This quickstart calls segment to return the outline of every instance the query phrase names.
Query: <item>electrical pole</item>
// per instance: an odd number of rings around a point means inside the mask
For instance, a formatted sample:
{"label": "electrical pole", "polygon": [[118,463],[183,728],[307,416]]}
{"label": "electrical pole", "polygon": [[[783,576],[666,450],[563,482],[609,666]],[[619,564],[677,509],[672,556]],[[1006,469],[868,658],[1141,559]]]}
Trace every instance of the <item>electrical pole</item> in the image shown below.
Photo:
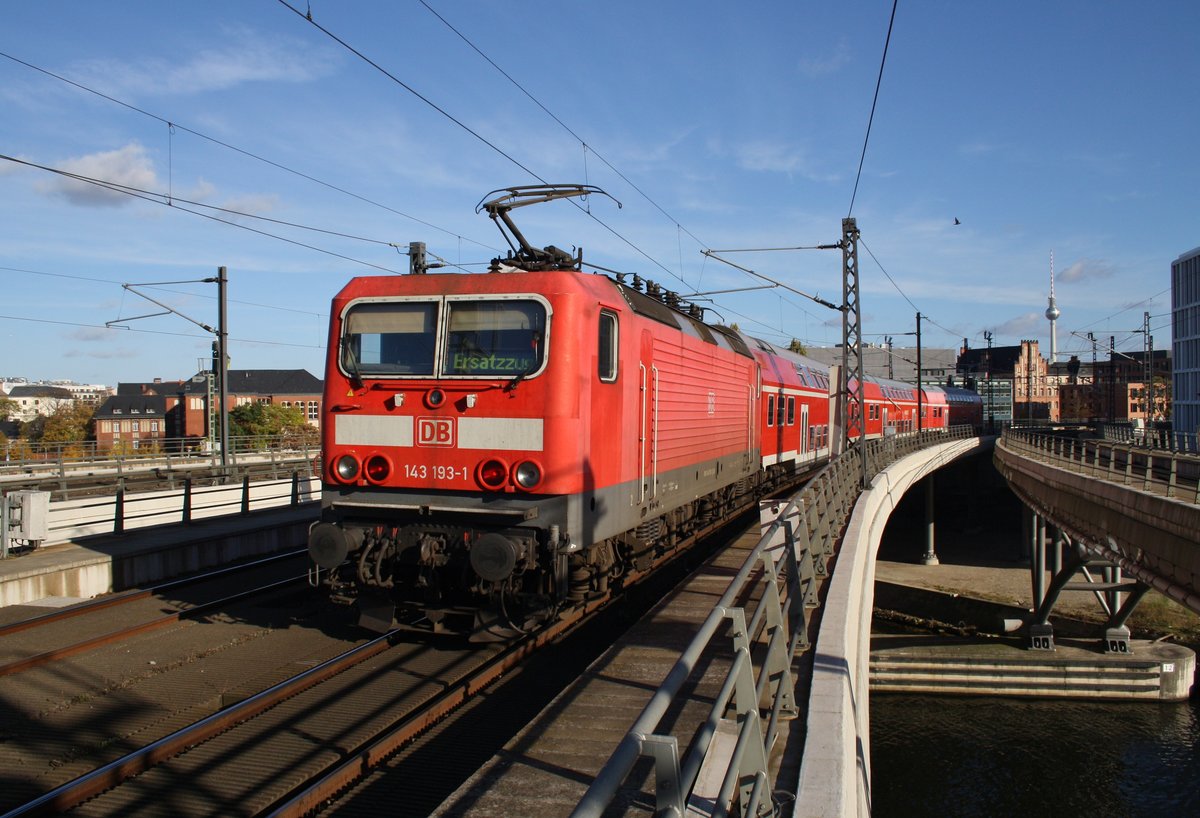
{"label": "electrical pole", "polygon": [[219,307],[218,326],[219,368],[218,372],[219,384],[221,464],[223,470],[227,469],[229,461],[229,409],[227,404],[228,386],[228,362],[227,289],[227,268],[220,265],[217,278]]}
{"label": "electrical pole", "polygon": [[1148,311],[1144,312],[1143,333],[1143,410],[1147,421],[1151,421],[1153,401],[1152,394],[1153,373],[1152,364],[1152,339],[1150,333],[1150,315]]}
{"label": "electrical pole", "polygon": [[916,376],[917,398],[917,431],[921,432],[923,428],[924,405],[923,400],[922,377],[922,354],[921,331],[921,314],[917,311],[916,318],[916,337],[917,351]]}
{"label": "electrical pole", "polygon": [[1110,342],[1109,379],[1110,383],[1109,398],[1109,421],[1112,422],[1116,420],[1116,389],[1115,348],[1115,336],[1110,336]]}
{"label": "electrical pole", "polygon": [[[842,338],[843,346],[841,384],[845,398],[844,434],[847,446],[853,433],[857,431],[862,487],[866,488],[870,485],[867,462],[865,416],[865,395],[861,340],[861,317],[857,242],[860,234],[854,218],[848,217],[842,220],[843,234],[841,244],[843,255],[843,327]],[[849,389],[849,379],[852,367],[856,386],[852,393]]]}
{"label": "electrical pole", "polygon": [[985,331],[984,335],[987,346],[987,351],[985,355],[985,379],[987,396],[989,419],[989,433],[995,434],[994,417],[994,405],[993,394],[990,379],[990,356],[994,334],[990,331]]}
{"label": "electrical pole", "polygon": [[1100,413],[1098,389],[1099,377],[1097,370],[1097,340],[1095,334],[1090,331],[1087,334],[1087,339],[1091,342],[1092,350],[1092,359],[1091,398],[1089,402],[1089,407],[1090,419],[1097,419]]}
{"label": "electrical pole", "polygon": [[[131,284],[122,284],[122,288],[162,308],[165,311],[106,322],[105,327],[122,326],[125,322],[171,314],[176,315],[194,324],[215,337],[213,347],[214,359],[213,364],[219,392],[219,417],[221,462],[223,470],[228,466],[229,434],[229,413],[226,401],[228,389],[228,338],[227,315],[227,272],[225,266],[220,266],[217,277],[190,281],[149,282],[138,286],[154,286],[193,283],[216,283],[218,287],[218,327],[216,328],[183,314],[174,308],[140,291]],[[209,435],[212,431],[211,385],[207,397]]]}

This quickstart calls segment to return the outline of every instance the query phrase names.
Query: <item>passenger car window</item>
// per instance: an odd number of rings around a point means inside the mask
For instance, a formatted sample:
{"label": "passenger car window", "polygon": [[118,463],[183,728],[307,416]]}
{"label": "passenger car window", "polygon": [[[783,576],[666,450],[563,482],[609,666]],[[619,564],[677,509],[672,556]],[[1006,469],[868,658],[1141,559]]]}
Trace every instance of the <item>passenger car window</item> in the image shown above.
{"label": "passenger car window", "polygon": [[617,379],[618,371],[618,318],[616,314],[603,309],[600,313],[598,347],[598,377],[603,382],[612,382]]}

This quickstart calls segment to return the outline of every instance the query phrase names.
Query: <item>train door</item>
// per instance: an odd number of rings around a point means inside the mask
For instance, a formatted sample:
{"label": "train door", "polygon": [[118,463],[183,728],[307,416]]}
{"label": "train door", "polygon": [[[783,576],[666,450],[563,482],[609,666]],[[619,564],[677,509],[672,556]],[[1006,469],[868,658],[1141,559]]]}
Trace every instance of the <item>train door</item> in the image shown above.
{"label": "train door", "polygon": [[805,402],[801,402],[800,435],[798,449],[799,453],[803,455],[808,453],[809,419],[809,405]]}
{"label": "train door", "polygon": [[881,427],[881,434],[886,436],[889,424],[889,407],[885,405],[881,405],[881,416],[882,420]]}
{"label": "train door", "polygon": [[643,331],[641,360],[639,364],[639,399],[640,403],[638,441],[638,461],[639,481],[638,504],[657,495],[657,473],[658,369],[653,364],[653,339],[649,331]]}

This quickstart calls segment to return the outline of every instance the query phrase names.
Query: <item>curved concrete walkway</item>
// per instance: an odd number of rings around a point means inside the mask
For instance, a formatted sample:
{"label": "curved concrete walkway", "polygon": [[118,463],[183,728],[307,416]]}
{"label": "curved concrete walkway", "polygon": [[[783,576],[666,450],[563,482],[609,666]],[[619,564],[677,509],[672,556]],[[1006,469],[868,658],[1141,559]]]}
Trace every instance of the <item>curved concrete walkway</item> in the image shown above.
{"label": "curved concrete walkway", "polygon": [[877,475],[855,505],[830,580],[814,655],[814,667],[808,711],[807,732],[794,812],[796,818],[870,815],[869,674],[870,627],[874,593],[875,559],[888,519],[907,490],[929,474],[959,458],[977,452],[991,441],[974,438],[943,444],[906,457]]}

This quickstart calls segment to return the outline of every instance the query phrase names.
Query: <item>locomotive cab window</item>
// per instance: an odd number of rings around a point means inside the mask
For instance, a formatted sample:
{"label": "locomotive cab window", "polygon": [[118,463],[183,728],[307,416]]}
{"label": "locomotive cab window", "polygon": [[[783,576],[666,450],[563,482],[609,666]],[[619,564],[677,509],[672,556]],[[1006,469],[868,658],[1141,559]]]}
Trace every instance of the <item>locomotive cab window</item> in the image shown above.
{"label": "locomotive cab window", "polygon": [[449,302],[442,371],[445,376],[499,376],[530,375],[541,368],[545,353],[546,309],[542,304],[531,300],[474,300]]}
{"label": "locomotive cab window", "polygon": [[363,303],[352,306],[345,316],[341,357],[342,368],[349,373],[363,375],[430,375],[434,372],[437,302],[406,301],[401,302]]}
{"label": "locomotive cab window", "polygon": [[616,381],[618,373],[618,318],[616,314],[602,309],[599,320],[598,357],[598,375],[601,382],[610,383]]}

